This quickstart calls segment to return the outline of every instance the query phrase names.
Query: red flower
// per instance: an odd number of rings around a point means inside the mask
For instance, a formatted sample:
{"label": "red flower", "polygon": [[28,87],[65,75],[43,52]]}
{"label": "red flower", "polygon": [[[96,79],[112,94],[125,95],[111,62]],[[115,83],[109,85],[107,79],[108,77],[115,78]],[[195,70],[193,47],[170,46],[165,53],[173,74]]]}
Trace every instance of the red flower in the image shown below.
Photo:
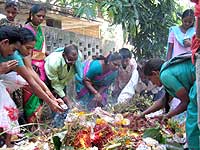
{"label": "red flower", "polygon": [[114,133],[111,127],[106,123],[101,123],[103,124],[96,124],[94,128],[94,132],[95,136],[93,140],[92,138],[92,144],[100,149],[102,149],[104,144],[105,144],[114,137]]}
{"label": "red flower", "polygon": [[198,0],[191,0],[191,2],[193,2],[197,4],[198,4]]}
{"label": "red flower", "polygon": [[74,147],[77,148],[87,148],[91,147],[91,139],[90,135],[91,133],[91,129],[89,128],[85,128],[87,129],[83,129],[77,132],[76,136],[74,140]]}
{"label": "red flower", "polygon": [[19,112],[20,111],[16,108],[14,107],[8,107],[4,106],[4,108],[8,113],[8,115],[11,121],[15,121],[18,120]]}

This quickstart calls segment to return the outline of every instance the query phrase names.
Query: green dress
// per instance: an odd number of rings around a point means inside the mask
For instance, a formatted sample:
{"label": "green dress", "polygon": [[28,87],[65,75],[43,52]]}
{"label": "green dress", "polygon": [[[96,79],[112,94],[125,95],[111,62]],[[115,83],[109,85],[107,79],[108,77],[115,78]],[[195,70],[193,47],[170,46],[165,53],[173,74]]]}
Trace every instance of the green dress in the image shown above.
{"label": "green dress", "polygon": [[199,140],[200,135],[200,131],[198,127],[197,116],[197,97],[196,84],[195,67],[192,63],[190,57],[189,58],[182,61],[180,61],[174,62],[178,59],[175,57],[167,62],[163,64],[163,65],[160,72],[160,79],[162,83],[171,96],[177,97],[176,96],[176,92],[182,88],[187,88],[190,100],[190,101],[187,108],[186,129],[187,138],[188,146],[190,150],[199,150],[200,148],[200,138]]}

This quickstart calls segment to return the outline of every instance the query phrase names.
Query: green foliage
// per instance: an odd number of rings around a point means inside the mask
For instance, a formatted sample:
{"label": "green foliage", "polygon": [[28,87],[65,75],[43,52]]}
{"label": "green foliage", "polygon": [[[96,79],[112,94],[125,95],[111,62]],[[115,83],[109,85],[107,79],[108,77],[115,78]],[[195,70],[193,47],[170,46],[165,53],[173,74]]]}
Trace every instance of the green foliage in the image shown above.
{"label": "green foliage", "polygon": [[60,150],[62,144],[59,137],[58,136],[54,136],[53,139],[54,147],[56,150]]}
{"label": "green foliage", "polygon": [[169,27],[178,23],[177,20],[176,10],[182,9],[175,2],[175,0],[56,0],[59,1],[64,1],[71,6],[75,12],[75,15],[79,17],[85,17],[89,19],[95,19],[100,11],[100,16],[104,16],[104,19],[108,20],[113,24],[121,24],[123,28],[124,34],[128,40],[135,48],[133,51],[135,55],[138,59],[154,57],[165,57],[166,52],[166,48],[168,33],[168,29]]}
{"label": "green foliage", "polygon": [[143,136],[143,138],[145,138],[150,137],[156,140],[160,143],[164,144],[166,141],[166,140],[161,133],[161,129],[159,128],[149,128],[145,129]]}

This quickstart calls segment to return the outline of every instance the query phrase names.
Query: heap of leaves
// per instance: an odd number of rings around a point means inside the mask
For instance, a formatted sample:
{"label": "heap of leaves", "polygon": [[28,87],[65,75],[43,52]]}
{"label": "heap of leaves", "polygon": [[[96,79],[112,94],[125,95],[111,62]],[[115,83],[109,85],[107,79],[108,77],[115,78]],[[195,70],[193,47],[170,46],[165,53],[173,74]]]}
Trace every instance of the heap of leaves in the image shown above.
{"label": "heap of leaves", "polygon": [[114,108],[112,108],[114,113],[121,113],[132,112],[141,111],[141,112],[148,108],[149,107],[153,104],[152,98],[150,97],[145,97],[137,95],[135,95],[133,99],[128,101],[129,102],[116,104],[116,105],[112,107]]}
{"label": "heap of leaves", "polygon": [[130,125],[128,126],[130,129],[130,130],[141,133],[147,128],[151,128],[154,127],[159,126],[160,123],[159,120],[155,119],[145,118],[140,118],[133,113],[127,113],[126,115],[126,119],[127,117],[130,121]]}

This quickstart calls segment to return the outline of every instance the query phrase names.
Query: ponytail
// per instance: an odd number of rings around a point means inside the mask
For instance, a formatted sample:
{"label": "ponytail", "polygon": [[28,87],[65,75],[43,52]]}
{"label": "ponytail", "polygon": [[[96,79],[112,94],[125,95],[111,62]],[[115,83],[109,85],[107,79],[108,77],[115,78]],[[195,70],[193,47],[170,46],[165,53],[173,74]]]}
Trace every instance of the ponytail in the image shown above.
{"label": "ponytail", "polygon": [[26,24],[32,21],[31,19],[31,15],[32,15],[30,10],[29,15],[29,17],[28,17],[26,22],[24,23]]}

